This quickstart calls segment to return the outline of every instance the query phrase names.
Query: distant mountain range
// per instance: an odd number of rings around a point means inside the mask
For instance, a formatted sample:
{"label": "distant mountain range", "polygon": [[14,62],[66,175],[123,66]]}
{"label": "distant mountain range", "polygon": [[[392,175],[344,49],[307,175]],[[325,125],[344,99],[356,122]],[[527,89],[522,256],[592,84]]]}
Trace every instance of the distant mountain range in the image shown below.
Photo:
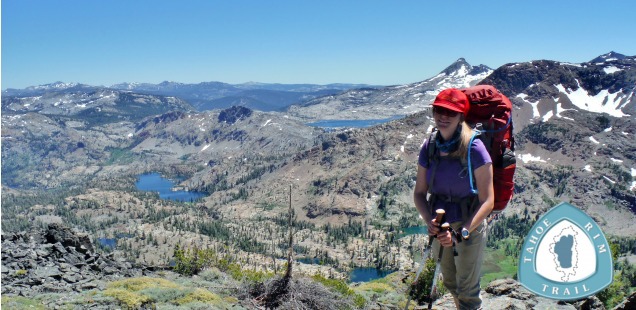
{"label": "distant mountain range", "polygon": [[230,84],[219,82],[206,82],[195,84],[187,84],[167,81],[159,84],[139,83],[122,83],[107,87],[59,82],[22,89],[8,89],[3,92],[3,110],[8,102],[28,102],[36,107],[41,100],[43,105],[52,98],[63,96],[81,96],[74,99],[62,100],[66,102],[83,101],[97,93],[132,93],[158,96],[158,98],[173,97],[181,99],[191,107],[182,107],[199,111],[227,108],[233,106],[241,106],[260,111],[284,111],[290,115],[307,121],[349,119],[379,119],[412,114],[427,108],[437,93],[442,89],[451,87],[460,88],[482,83],[493,84],[512,99],[523,112],[522,119],[559,117],[564,109],[577,109],[609,114],[618,117],[636,114],[633,94],[636,77],[634,71],[635,59],[612,51],[585,63],[577,64],[546,60],[507,64],[495,70],[484,65],[472,66],[462,57],[435,76],[417,83],[394,86],[383,86],[359,84],[276,84],[258,83]]}
{"label": "distant mountain range", "polygon": [[288,114],[305,119],[362,119],[387,118],[398,115],[407,115],[426,109],[440,90],[451,87],[461,88],[479,84],[493,84],[516,104],[515,118],[525,124],[534,119],[548,119],[552,117],[561,117],[561,112],[570,109],[604,113],[617,117],[636,116],[636,57],[611,52],[600,56],[587,63],[576,64],[545,60],[541,60],[523,63],[510,63],[493,70],[484,65],[472,66],[461,58],[437,75],[421,82],[405,85],[363,89],[352,89],[339,94],[321,97],[288,108]]}
{"label": "distant mountain range", "polygon": [[84,85],[86,84],[57,82],[44,85],[28,87],[24,89],[6,89],[1,95],[11,97],[26,97],[41,96],[48,93],[63,93],[84,91],[89,92],[102,91],[107,89],[168,97],[177,97],[187,102],[199,111],[218,109],[223,109],[237,105],[244,106],[251,109],[263,111],[277,111],[283,109],[292,104],[296,104],[322,96],[338,93],[348,89],[375,86],[363,84],[329,84],[325,85],[307,84],[280,84],[258,83],[231,84],[219,82],[206,82],[195,84],[189,84],[166,81],[158,84],[140,83],[126,83],[116,84],[109,87]]}

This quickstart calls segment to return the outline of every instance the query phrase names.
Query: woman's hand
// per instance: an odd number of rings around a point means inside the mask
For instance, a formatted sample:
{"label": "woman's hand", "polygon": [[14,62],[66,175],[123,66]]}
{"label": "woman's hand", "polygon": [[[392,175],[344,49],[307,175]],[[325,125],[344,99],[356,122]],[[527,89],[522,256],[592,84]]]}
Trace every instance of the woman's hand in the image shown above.
{"label": "woman's hand", "polygon": [[438,240],[443,247],[451,247],[453,244],[452,236],[450,231],[448,230],[444,230],[446,231],[440,231],[437,235]]}
{"label": "woman's hand", "polygon": [[426,223],[428,232],[429,235],[432,236],[436,235],[441,231],[440,227],[441,223],[437,223],[435,218],[434,217],[431,221]]}

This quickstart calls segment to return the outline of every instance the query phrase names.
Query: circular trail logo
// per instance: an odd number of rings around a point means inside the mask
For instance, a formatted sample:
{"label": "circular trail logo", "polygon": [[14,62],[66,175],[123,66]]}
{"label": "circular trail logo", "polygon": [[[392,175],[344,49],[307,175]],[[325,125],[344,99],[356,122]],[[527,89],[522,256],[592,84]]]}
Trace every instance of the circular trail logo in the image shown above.
{"label": "circular trail logo", "polygon": [[598,292],[611,284],[613,277],[613,265],[611,252],[608,242],[597,224],[589,216],[579,209],[565,202],[556,206],[543,215],[534,225],[525,240],[520,257],[518,274],[519,282],[530,291],[543,297],[560,300],[572,300],[584,298]]}

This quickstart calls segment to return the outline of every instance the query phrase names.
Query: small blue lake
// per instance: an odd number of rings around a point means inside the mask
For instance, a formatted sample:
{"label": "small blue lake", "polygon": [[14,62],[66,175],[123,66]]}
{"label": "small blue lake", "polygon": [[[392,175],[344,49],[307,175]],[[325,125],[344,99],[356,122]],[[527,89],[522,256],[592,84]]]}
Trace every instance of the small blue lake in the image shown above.
{"label": "small blue lake", "polygon": [[117,240],[119,239],[126,238],[130,238],[135,236],[131,234],[121,233],[116,235],[114,238],[98,238],[97,240],[99,244],[103,247],[107,247],[113,249],[115,249],[117,244]]}
{"label": "small blue lake", "polygon": [[318,258],[313,258],[306,257],[302,258],[296,259],[296,261],[301,263],[308,264],[320,264],[320,259]]}
{"label": "small blue lake", "polygon": [[365,268],[356,268],[351,271],[350,276],[350,282],[366,282],[385,277],[386,276],[396,271],[394,270],[389,270],[379,269],[372,267]]}
{"label": "small blue lake", "polygon": [[174,190],[174,181],[164,178],[158,173],[141,174],[135,185],[138,190],[145,191],[158,192],[160,198],[163,199],[184,202],[193,202],[205,196],[205,193],[192,191]]}
{"label": "small blue lake", "polygon": [[315,127],[328,128],[326,129],[345,128],[365,128],[384,123],[401,118],[403,116],[394,116],[394,117],[383,119],[357,120],[325,120],[309,123],[307,125]]}
{"label": "small blue lake", "polygon": [[117,239],[113,238],[99,238],[97,239],[100,245],[104,247],[108,247],[112,249],[116,248]]}
{"label": "small blue lake", "polygon": [[[349,274],[350,282],[366,282],[382,278],[391,273],[395,270],[388,270],[378,269],[374,267],[357,267],[352,270]],[[304,257],[296,259],[296,261],[302,263],[307,264],[320,265],[322,261],[318,258],[317,258]]]}
{"label": "small blue lake", "polygon": [[409,227],[404,229],[402,233],[397,236],[399,238],[401,238],[409,235],[418,234],[427,234],[428,232],[428,230],[426,226],[412,226],[414,227]]}

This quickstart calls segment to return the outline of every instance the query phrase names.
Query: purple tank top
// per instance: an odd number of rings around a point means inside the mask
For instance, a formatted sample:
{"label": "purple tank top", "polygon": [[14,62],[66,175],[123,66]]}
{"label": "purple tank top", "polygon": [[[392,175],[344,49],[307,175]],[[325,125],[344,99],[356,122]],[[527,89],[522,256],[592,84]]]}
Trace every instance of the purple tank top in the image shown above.
{"label": "purple tank top", "polygon": [[[459,159],[446,156],[440,156],[433,187],[430,192],[437,194],[452,197],[463,198],[471,195],[469,175],[462,165]],[[473,171],[485,164],[492,162],[489,153],[481,140],[475,139],[471,146],[471,164]],[[438,199],[433,207],[433,210],[443,208],[446,212],[446,221],[450,223],[462,220],[461,208],[458,203],[449,202],[442,199]],[[420,151],[418,162],[422,167],[427,168],[427,181],[430,185],[432,170],[428,158],[428,140],[426,140],[423,145]]]}

